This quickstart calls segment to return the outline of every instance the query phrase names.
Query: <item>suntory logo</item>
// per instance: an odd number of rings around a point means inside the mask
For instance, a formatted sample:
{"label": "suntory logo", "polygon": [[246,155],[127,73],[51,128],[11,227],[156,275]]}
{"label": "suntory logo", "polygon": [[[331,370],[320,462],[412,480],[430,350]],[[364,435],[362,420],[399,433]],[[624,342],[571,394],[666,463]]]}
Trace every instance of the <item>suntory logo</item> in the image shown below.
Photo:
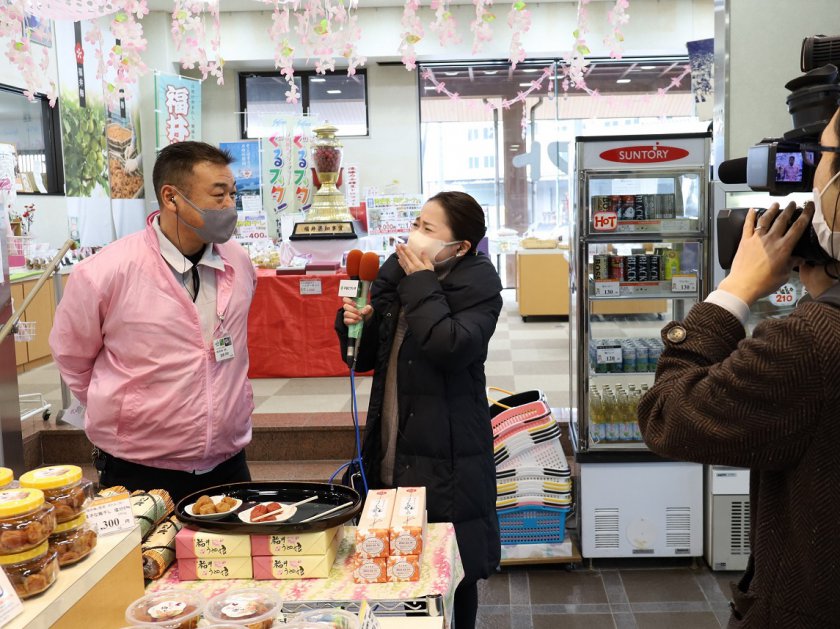
{"label": "suntory logo", "polygon": [[682,148],[661,145],[657,142],[651,146],[630,146],[611,149],[600,153],[600,157],[607,161],[623,163],[655,163],[675,161],[679,160],[688,156],[689,152]]}

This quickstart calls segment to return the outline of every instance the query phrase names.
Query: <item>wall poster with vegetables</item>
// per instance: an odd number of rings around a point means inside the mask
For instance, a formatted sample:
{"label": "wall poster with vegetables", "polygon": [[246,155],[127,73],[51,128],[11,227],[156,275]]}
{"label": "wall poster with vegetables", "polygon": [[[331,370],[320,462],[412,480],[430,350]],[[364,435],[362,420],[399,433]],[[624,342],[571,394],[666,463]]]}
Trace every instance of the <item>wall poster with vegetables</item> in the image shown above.
{"label": "wall poster with vegetables", "polygon": [[139,122],[139,110],[136,91],[123,97],[105,98],[106,88],[114,78],[103,72],[105,65],[102,61],[119,43],[111,34],[105,22],[84,21],[76,23],[57,21],[55,30],[60,90],[59,100],[66,190],[70,219],[78,225],[81,246],[99,246],[143,228],[145,221],[144,182]]}

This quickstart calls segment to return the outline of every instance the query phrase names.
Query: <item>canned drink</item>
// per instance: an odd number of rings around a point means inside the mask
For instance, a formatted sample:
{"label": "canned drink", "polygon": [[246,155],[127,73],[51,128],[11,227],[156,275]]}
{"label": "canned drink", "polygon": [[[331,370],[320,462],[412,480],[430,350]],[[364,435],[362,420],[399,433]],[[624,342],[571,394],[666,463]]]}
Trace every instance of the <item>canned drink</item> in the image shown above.
{"label": "canned drink", "polygon": [[649,281],[649,271],[647,263],[647,255],[636,255],[637,267],[637,273],[638,281],[643,282]]}
{"label": "canned drink", "polygon": [[643,204],[637,203],[634,207],[635,220],[646,220],[647,218],[645,208]]}
{"label": "canned drink", "polygon": [[680,273],[680,260],[678,252],[669,248],[662,256],[662,266],[663,270],[662,277],[665,280],[672,280],[674,275]]}
{"label": "canned drink", "polygon": [[636,372],[641,373],[649,372],[648,361],[649,363],[649,350],[647,346],[642,343],[639,343],[636,348]]}
{"label": "canned drink", "polygon": [[606,441],[612,441],[610,442],[618,441],[620,437],[620,432],[619,423],[610,420],[606,425]]}
{"label": "canned drink", "polygon": [[634,205],[635,201],[635,195],[623,195],[622,197],[622,201],[625,205],[629,204],[630,205]]}
{"label": "canned drink", "polygon": [[648,264],[649,270],[649,277],[651,281],[660,281],[661,273],[661,256],[655,254],[649,256]]}
{"label": "canned drink", "polygon": [[648,357],[649,370],[654,373],[656,370],[659,358],[660,358],[662,349],[656,344],[651,344],[649,351],[649,359]]}
{"label": "canned drink", "polygon": [[622,204],[619,216],[622,220],[635,220],[635,212],[633,204]]}
{"label": "canned drink", "polygon": [[630,421],[620,423],[620,433],[619,440],[627,442],[633,441],[633,424],[637,422]]}
{"label": "canned drink", "polygon": [[608,256],[609,260],[609,279],[612,279],[620,281],[624,281],[624,257],[612,255]]}
{"label": "canned drink", "polygon": [[594,255],[593,262],[593,275],[595,280],[605,280],[610,278],[610,266],[609,255]]}
{"label": "canned drink", "polygon": [[636,348],[631,342],[624,342],[622,345],[622,364],[623,372],[628,373],[634,372],[636,368]]}
{"label": "canned drink", "polygon": [[657,219],[661,218],[661,214],[659,210],[659,206],[657,202],[657,195],[648,194],[644,196],[644,202],[646,210],[646,213],[649,219]]}
{"label": "canned drink", "polygon": [[613,195],[609,197],[610,201],[610,207],[609,209],[619,214],[622,204],[622,197],[618,195]]}
{"label": "canned drink", "polygon": [[676,218],[676,200],[674,194],[660,194],[662,205],[662,218],[671,219]]}
{"label": "canned drink", "polygon": [[610,197],[603,195],[599,195],[593,198],[593,207],[600,211],[606,211],[610,210]]}

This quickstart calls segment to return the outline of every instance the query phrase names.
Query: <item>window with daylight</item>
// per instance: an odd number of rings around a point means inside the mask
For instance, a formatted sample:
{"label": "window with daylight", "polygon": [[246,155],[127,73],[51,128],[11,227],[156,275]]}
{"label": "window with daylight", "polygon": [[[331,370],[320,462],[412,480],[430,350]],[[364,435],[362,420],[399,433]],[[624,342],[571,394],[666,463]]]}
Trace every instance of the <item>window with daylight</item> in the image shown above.
{"label": "window with daylight", "polygon": [[[689,60],[679,57],[663,59],[591,60],[586,70],[587,86],[603,95],[599,99],[579,91],[563,92],[557,77],[561,72],[557,60],[529,60],[513,69],[506,63],[433,63],[420,66],[421,167],[423,194],[426,198],[441,190],[461,190],[472,194],[488,212],[491,252],[494,232],[507,227],[522,235],[526,230],[565,233],[570,221],[570,151],[577,135],[702,131],[707,127],[696,122],[689,76],[684,78],[679,86],[669,87],[672,80],[683,73]],[[547,73],[541,88],[529,94],[523,103],[498,108],[504,100],[512,100]],[[445,81],[446,90],[459,93],[456,101],[435,89],[436,83]],[[464,150],[464,138],[470,141],[468,155]],[[662,96],[656,93],[661,88],[669,88]],[[423,79],[427,69],[433,74]]]}
{"label": "window with daylight", "polygon": [[64,181],[61,154],[60,132],[58,110],[50,107],[47,98],[41,95],[36,96],[35,102],[30,102],[23,94],[22,90],[0,85],[0,142],[14,145],[17,157],[18,192],[29,194],[63,194]]}
{"label": "window with daylight", "polygon": [[295,74],[295,83],[300,93],[299,102],[295,104],[287,103],[286,96],[289,86],[285,78],[278,72],[239,73],[241,119],[241,134],[243,139],[266,137],[272,132],[264,121],[278,114],[300,115],[304,113],[315,115],[322,121],[328,121],[338,128],[337,136],[368,136],[367,90],[365,70],[357,70],[355,75],[349,77],[343,70],[323,75],[312,72],[300,72]]}

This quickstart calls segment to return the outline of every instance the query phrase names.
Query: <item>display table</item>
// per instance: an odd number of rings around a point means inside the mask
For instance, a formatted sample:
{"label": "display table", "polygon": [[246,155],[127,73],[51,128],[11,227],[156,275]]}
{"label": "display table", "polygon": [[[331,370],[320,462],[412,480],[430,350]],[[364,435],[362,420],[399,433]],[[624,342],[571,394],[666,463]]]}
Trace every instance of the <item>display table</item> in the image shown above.
{"label": "display table", "polygon": [[[249,377],[256,378],[345,376],[350,372],[340,355],[339,341],[334,330],[336,314],[342,302],[338,294],[339,281],[347,275],[276,275],[275,270],[257,269],[257,286],[249,314],[248,329],[248,347],[250,362]],[[316,290],[319,294],[301,294]]]}
{"label": "display table", "polygon": [[8,629],[46,629],[50,628],[65,629],[112,629],[125,625],[125,610],[132,602],[143,595],[144,585],[141,553],[140,549],[141,529],[137,526],[130,531],[115,534],[100,538],[95,549],[87,558],[74,565],[62,568],[55,584],[42,594],[24,601],[23,612],[4,626]]}
{"label": "display table", "polygon": [[247,579],[233,580],[179,581],[177,565],[173,565],[161,579],[150,583],[145,591],[150,592],[177,587],[198,590],[208,597],[221,593],[233,587],[265,587],[277,590],[282,597],[284,613],[291,613],[340,604],[352,611],[357,611],[359,603],[366,599],[372,604],[377,615],[404,615],[406,611],[415,610],[428,616],[443,616],[450,625],[455,588],[464,576],[453,525],[445,524],[428,524],[427,537],[419,581],[407,583],[356,584],[352,577],[355,527],[347,527],[334,564],[328,578],[320,579],[255,581]]}

